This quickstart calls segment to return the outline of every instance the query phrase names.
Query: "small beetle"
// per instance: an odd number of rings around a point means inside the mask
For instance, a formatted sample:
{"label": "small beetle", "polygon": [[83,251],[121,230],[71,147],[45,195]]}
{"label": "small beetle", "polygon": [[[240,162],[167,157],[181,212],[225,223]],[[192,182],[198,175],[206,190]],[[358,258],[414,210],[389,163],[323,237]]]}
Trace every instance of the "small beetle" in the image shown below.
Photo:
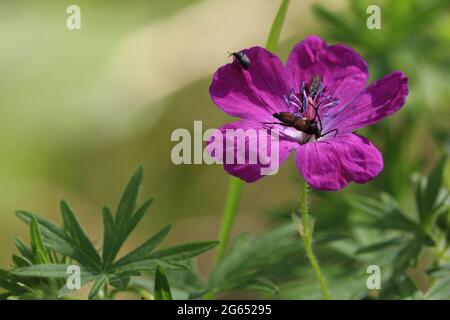
{"label": "small beetle", "polygon": [[243,69],[248,70],[250,66],[251,63],[249,58],[246,54],[241,51],[237,52],[234,52],[229,54],[229,56],[233,56],[236,61],[241,65]]}

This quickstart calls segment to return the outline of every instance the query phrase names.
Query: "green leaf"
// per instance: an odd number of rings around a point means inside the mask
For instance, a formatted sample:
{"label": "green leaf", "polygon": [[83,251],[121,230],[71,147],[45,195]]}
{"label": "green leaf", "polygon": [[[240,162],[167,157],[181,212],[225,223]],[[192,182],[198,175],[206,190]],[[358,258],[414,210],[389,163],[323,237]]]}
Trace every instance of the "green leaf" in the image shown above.
{"label": "green leaf", "polygon": [[[102,276],[103,275],[97,274],[89,274],[85,272],[82,271],[81,282],[81,288],[87,284],[98,279],[98,278]],[[58,292],[58,296],[59,298],[70,297],[73,292],[78,289],[69,289],[65,283],[64,285]]]}
{"label": "green leaf", "polygon": [[[114,245],[107,248],[107,254],[104,255],[103,264],[105,266],[110,266],[114,260],[121,247],[129,234],[128,232],[131,228],[130,220],[136,207],[138,195],[143,176],[143,167],[139,166],[131,177],[129,182],[123,193],[123,194],[117,208],[114,223],[115,236],[114,237]],[[148,208],[149,203],[147,205]]]}
{"label": "green leaf", "polygon": [[396,237],[396,238],[371,244],[360,248],[356,251],[356,254],[364,254],[376,252],[380,251],[389,247],[395,246],[400,244],[401,237]]}
{"label": "green leaf", "polygon": [[218,241],[200,241],[198,242],[193,242],[172,247],[163,249],[153,253],[147,258],[152,259],[161,259],[173,261],[181,260],[185,260],[198,255],[215,247],[218,243]]}
{"label": "green leaf", "polygon": [[134,173],[129,182],[122,196],[117,209],[116,216],[116,226],[119,231],[119,235],[121,230],[127,229],[127,222],[131,216],[135,209],[137,202],[138,195],[139,191],[143,178],[143,167],[139,166]]}
{"label": "green leaf", "polygon": [[21,240],[17,238],[13,238],[14,243],[17,248],[22,256],[31,261],[33,260],[33,254],[32,250],[25,245]]}
{"label": "green leaf", "polygon": [[446,264],[441,266],[440,266],[427,271],[428,274],[434,277],[445,277],[449,276],[450,278],[450,264]]}
{"label": "green leaf", "polygon": [[87,236],[85,231],[78,220],[78,219],[70,207],[65,201],[61,201],[60,206],[61,212],[65,226],[71,236],[72,240],[79,250],[84,253],[87,258],[91,261],[91,266],[96,269],[100,271],[102,265],[101,263],[101,259],[97,251]]}
{"label": "green leaf", "polygon": [[[428,177],[426,187],[422,198],[423,204],[420,206],[419,209],[422,221],[427,222],[433,212],[434,206],[440,190],[441,188],[443,176],[443,171],[447,160],[447,156],[445,153],[440,159]],[[420,207],[423,209],[421,211]]]}
{"label": "green leaf", "polygon": [[50,249],[58,252],[63,255],[68,256],[79,262],[82,265],[94,269],[98,268],[96,264],[93,264],[92,258],[91,258],[80,248],[74,243],[64,231],[64,230],[51,221],[43,217],[24,211],[19,211],[15,213],[20,219],[29,224],[30,224],[34,216],[38,220],[40,227],[40,231],[44,238],[44,245]]}
{"label": "green leaf", "polygon": [[119,290],[125,290],[128,286],[131,280],[130,275],[137,276],[141,273],[123,273],[125,274],[115,275],[115,274],[110,276],[109,281],[110,285],[118,289]]}
{"label": "green leaf", "polygon": [[154,199],[149,199],[140,207],[129,221],[128,224],[125,234],[126,237],[132,232],[145,215],[149,207],[152,203]]}
{"label": "green leaf", "polygon": [[128,254],[124,257],[118,260],[113,266],[118,266],[126,264],[135,261],[142,260],[148,258],[153,249],[163,241],[169,232],[171,227],[170,224],[162,229],[156,234],[148,240],[143,244]]}
{"label": "green leaf", "polygon": [[173,261],[169,261],[157,259],[150,258],[145,260],[135,261],[123,265],[111,268],[111,272],[117,273],[122,274],[120,273],[124,273],[145,272],[143,271],[151,272],[155,271],[155,270],[158,265],[162,265],[166,270],[186,270],[190,267],[187,264]]}
{"label": "green leaf", "polygon": [[450,298],[450,276],[439,278],[438,278],[434,284],[432,286],[427,292],[425,296],[426,299],[433,300],[449,300]]}
{"label": "green leaf", "polygon": [[155,288],[154,290],[155,300],[172,300],[172,297],[170,289],[165,270],[159,265],[158,265],[156,269],[155,278]]}
{"label": "green leaf", "polygon": [[271,27],[271,28],[266,44],[266,49],[274,53],[277,49],[282,28],[282,27],[284,23],[290,1],[288,0],[283,0],[280,6],[276,16]]}
{"label": "green leaf", "polygon": [[16,211],[16,216],[27,224],[31,224],[32,218],[36,218],[40,226],[41,231],[44,236],[54,240],[68,240],[67,235],[62,228],[61,228],[56,224],[50,220],[41,216],[25,211]]}
{"label": "green leaf", "polygon": [[279,289],[277,285],[276,285],[271,281],[267,279],[261,279],[263,278],[258,279],[255,279],[249,284],[242,288],[250,291],[261,292],[265,292],[270,294],[274,294],[278,293]]}
{"label": "green leaf", "polygon": [[[282,276],[284,269],[281,267],[286,267],[291,263],[297,263],[293,257],[295,253],[301,252],[301,241],[298,241],[294,225],[291,222],[274,228],[255,238],[249,235],[241,235],[227,252],[220,262],[209,275],[208,284],[208,292],[219,292],[233,290],[252,290],[259,291],[263,290],[275,292],[275,287],[270,288],[269,279],[276,276],[277,272]],[[266,282],[260,282],[264,278]]]}
{"label": "green leaf", "polygon": [[422,231],[421,227],[414,221],[409,218],[398,206],[395,200],[390,196],[382,193],[381,200],[379,200],[364,196],[354,195],[349,199],[351,205],[367,214],[367,216],[362,217],[365,221],[360,224],[365,224],[371,227],[383,230],[398,230],[405,231],[417,234],[420,234]]}
{"label": "green leaf", "polygon": [[318,5],[314,5],[313,8],[314,12],[320,19],[324,21],[328,24],[332,25],[334,32],[340,34],[345,34],[350,41],[354,42],[361,38],[360,37],[354,28],[344,18],[337,14],[333,13],[326,9]]}
{"label": "green leaf", "polygon": [[29,260],[24,257],[15,255],[12,255],[12,259],[16,267],[20,268],[25,267],[31,266],[33,263]]}
{"label": "green leaf", "polygon": [[45,264],[50,263],[50,260],[48,252],[44,246],[41,235],[39,229],[38,221],[34,216],[33,218],[30,225],[30,236],[33,255],[34,259],[32,260],[37,264]]}
{"label": "green leaf", "polygon": [[96,279],[89,293],[88,299],[91,300],[95,298],[96,298],[100,291],[101,290],[102,290],[107,283],[108,281],[108,276],[103,274],[98,278]]}
{"label": "green leaf", "polygon": [[105,207],[103,210],[103,224],[104,228],[103,247],[102,258],[103,256],[103,267],[105,268],[107,267],[106,262],[107,258],[113,255],[114,248],[115,242],[115,234],[116,236],[114,222],[112,214],[109,208]]}
{"label": "green leaf", "polygon": [[184,270],[189,269],[189,265],[179,260],[185,260],[198,255],[216,246],[218,242],[216,241],[206,241],[204,242],[195,242],[177,246],[164,249],[149,255],[146,259],[135,261],[131,261],[126,264],[115,266],[110,271],[116,273],[130,272],[153,271],[155,270],[158,264],[162,266],[167,270]]}
{"label": "green leaf", "polygon": [[[12,274],[19,276],[30,277],[57,278],[64,278],[68,277],[67,268],[71,265],[65,264],[41,264],[39,265],[35,265],[23,268],[12,271]],[[88,276],[93,275],[89,272],[81,270],[81,274],[83,278],[83,276]]]}

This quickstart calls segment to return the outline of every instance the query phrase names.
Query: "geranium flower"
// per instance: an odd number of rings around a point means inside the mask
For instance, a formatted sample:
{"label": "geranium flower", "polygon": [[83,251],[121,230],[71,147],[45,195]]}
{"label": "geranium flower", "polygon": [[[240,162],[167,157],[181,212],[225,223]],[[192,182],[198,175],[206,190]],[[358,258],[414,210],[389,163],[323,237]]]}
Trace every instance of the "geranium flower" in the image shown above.
{"label": "geranium flower", "polygon": [[[226,129],[278,129],[280,133],[279,142],[279,165],[287,159],[291,151],[295,150],[295,160],[299,171],[309,185],[316,189],[325,190],[339,190],[351,182],[365,183],[377,176],[383,170],[383,159],[381,153],[368,139],[355,133],[358,129],[373,124],[394,113],[402,107],[408,94],[408,79],[403,73],[396,71],[387,75],[366,87],[368,76],[367,64],[360,55],[347,46],[339,44],[328,46],[326,42],[317,36],[309,36],[295,46],[288,58],[286,65],[275,55],[260,47],[254,47],[240,51],[250,59],[251,65],[246,69],[236,60],[219,68],[214,75],[210,88],[210,95],[215,104],[228,115],[241,118],[238,121],[226,124],[219,129],[223,134],[224,144],[226,139]],[[253,164],[223,164],[227,172],[248,182],[254,182],[263,176],[260,169],[263,164],[259,163]],[[288,115],[309,124],[311,131],[300,130],[280,121],[283,115]]]}

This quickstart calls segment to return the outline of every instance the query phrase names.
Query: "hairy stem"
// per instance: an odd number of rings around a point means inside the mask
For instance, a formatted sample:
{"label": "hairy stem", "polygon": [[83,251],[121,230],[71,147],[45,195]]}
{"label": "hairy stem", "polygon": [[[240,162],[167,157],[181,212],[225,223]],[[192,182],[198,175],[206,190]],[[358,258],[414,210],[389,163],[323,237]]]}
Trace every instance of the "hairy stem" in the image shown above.
{"label": "hairy stem", "polygon": [[327,286],[325,278],[322,273],[320,266],[314,254],[312,245],[313,241],[313,223],[310,219],[308,211],[308,186],[305,180],[302,184],[300,197],[301,213],[301,222],[296,214],[292,214],[293,221],[300,235],[303,240],[305,251],[308,259],[314,271],[316,277],[319,283],[320,288],[324,299],[327,300],[331,300],[332,299]]}

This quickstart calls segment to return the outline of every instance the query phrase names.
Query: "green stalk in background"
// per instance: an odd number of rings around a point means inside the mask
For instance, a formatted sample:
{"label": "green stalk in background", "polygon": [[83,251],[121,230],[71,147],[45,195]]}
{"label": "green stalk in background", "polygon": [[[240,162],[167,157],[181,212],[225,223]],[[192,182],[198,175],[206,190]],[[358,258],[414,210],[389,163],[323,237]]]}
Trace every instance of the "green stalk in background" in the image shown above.
{"label": "green stalk in background", "polygon": [[324,277],[321,271],[320,266],[315,256],[312,248],[313,238],[312,239],[314,224],[314,220],[310,220],[308,209],[308,184],[303,180],[300,197],[301,213],[301,221],[299,221],[299,217],[294,213],[292,217],[294,224],[300,235],[303,240],[305,251],[308,259],[314,271],[320,287],[324,300],[330,300],[332,299],[330,294]]}
{"label": "green stalk in background", "polygon": [[[214,262],[218,264],[222,258],[225,252],[229,242],[239,202],[244,186],[244,182],[236,177],[230,177],[228,192],[226,199],[220,232],[220,243],[217,249]],[[280,6],[271,28],[266,44],[266,48],[273,53],[277,49],[282,28],[289,4],[289,0],[283,0]]]}
{"label": "green stalk in background", "polygon": [[216,252],[215,259],[215,264],[219,263],[222,258],[227,247],[229,242],[238,206],[244,186],[244,182],[236,177],[231,177],[229,183],[228,191],[226,200],[224,210],[221,226],[219,239],[220,243]]}

